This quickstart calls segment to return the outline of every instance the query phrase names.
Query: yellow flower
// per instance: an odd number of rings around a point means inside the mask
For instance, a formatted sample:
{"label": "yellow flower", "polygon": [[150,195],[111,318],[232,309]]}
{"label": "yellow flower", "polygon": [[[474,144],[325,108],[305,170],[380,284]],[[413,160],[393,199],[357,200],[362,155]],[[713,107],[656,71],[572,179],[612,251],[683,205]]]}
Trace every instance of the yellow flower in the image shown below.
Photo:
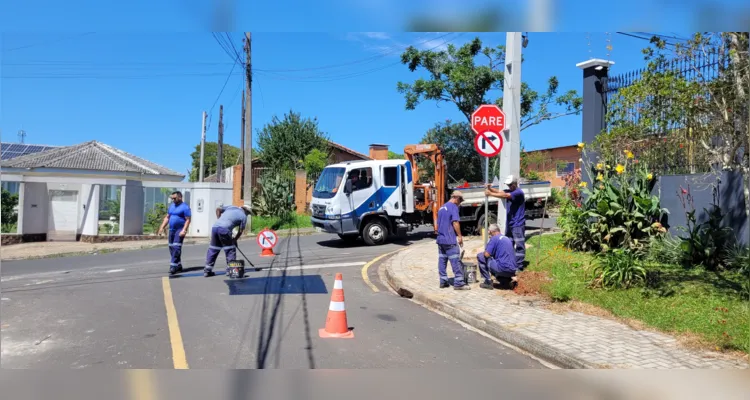
{"label": "yellow flower", "polygon": [[647,179],[650,180],[654,179],[653,178],[653,174],[651,173],[650,173],[647,175]]}
{"label": "yellow flower", "polygon": [[581,142],[578,143],[578,148],[581,149],[583,149],[585,147],[585,143]]}
{"label": "yellow flower", "polygon": [[586,188],[587,186],[587,182],[583,181],[585,182],[580,182],[579,186],[583,188]]}
{"label": "yellow flower", "polygon": [[597,163],[596,165],[596,169],[598,170],[602,170],[603,168],[603,164],[601,163]]}
{"label": "yellow flower", "polygon": [[628,159],[632,159],[634,158],[634,154],[628,150],[623,151]]}
{"label": "yellow flower", "polygon": [[625,167],[622,165],[618,164],[615,169],[618,174],[622,174],[625,170]]}
{"label": "yellow flower", "polygon": [[604,180],[604,176],[600,173],[598,174],[596,179],[599,181],[603,181]]}

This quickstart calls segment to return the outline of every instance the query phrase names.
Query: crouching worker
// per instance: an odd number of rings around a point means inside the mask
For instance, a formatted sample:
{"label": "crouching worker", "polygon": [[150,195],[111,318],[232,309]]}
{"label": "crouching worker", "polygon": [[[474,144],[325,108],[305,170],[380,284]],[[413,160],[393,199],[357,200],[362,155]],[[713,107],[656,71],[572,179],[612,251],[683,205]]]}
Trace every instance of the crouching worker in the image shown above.
{"label": "crouching worker", "polygon": [[[247,217],[251,212],[250,206],[235,207],[237,206],[223,206],[216,209],[217,220],[212,229],[210,243],[206,257],[206,263],[204,269],[204,277],[215,276],[213,269],[217,258],[222,249],[225,251],[226,260],[227,264],[236,260],[236,242],[241,236],[246,226]],[[233,235],[234,228],[239,228],[237,234]]]}
{"label": "crouching worker", "polygon": [[477,255],[479,269],[484,281],[479,286],[484,289],[493,289],[491,276],[495,276],[498,281],[510,279],[513,285],[517,282],[516,274],[517,268],[513,243],[510,238],[500,234],[499,228],[496,224],[492,224],[489,228],[490,238],[484,252]]}

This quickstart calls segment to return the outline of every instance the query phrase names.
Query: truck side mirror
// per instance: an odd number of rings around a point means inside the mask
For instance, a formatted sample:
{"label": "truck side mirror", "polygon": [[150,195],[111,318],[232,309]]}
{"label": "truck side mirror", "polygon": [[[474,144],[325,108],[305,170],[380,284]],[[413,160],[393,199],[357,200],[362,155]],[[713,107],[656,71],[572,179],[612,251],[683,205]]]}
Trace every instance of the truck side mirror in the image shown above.
{"label": "truck side mirror", "polygon": [[352,183],[351,179],[348,179],[345,184],[344,189],[344,193],[348,196],[353,192]]}

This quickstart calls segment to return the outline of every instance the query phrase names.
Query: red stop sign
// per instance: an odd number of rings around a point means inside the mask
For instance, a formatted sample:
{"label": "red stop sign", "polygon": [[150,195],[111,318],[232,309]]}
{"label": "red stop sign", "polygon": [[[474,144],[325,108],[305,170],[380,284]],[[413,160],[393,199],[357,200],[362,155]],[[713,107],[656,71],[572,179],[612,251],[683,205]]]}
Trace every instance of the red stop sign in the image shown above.
{"label": "red stop sign", "polygon": [[477,134],[488,131],[500,133],[505,129],[505,114],[498,106],[485,104],[478,107],[471,117],[471,126],[475,133]]}

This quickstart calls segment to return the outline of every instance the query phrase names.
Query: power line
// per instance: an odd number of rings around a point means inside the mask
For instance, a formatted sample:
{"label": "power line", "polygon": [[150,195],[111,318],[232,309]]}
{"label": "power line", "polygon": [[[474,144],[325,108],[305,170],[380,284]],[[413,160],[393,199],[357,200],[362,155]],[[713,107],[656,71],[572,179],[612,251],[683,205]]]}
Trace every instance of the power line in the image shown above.
{"label": "power line", "polygon": [[[52,44],[61,42],[67,40],[72,39],[70,38],[62,38],[57,40],[51,41],[47,41],[34,44],[27,45],[9,49],[5,50],[2,51],[4,52],[9,52],[28,48],[33,47],[39,46],[47,44]],[[81,37],[94,34],[96,32],[87,32],[75,36],[71,38]]]}

